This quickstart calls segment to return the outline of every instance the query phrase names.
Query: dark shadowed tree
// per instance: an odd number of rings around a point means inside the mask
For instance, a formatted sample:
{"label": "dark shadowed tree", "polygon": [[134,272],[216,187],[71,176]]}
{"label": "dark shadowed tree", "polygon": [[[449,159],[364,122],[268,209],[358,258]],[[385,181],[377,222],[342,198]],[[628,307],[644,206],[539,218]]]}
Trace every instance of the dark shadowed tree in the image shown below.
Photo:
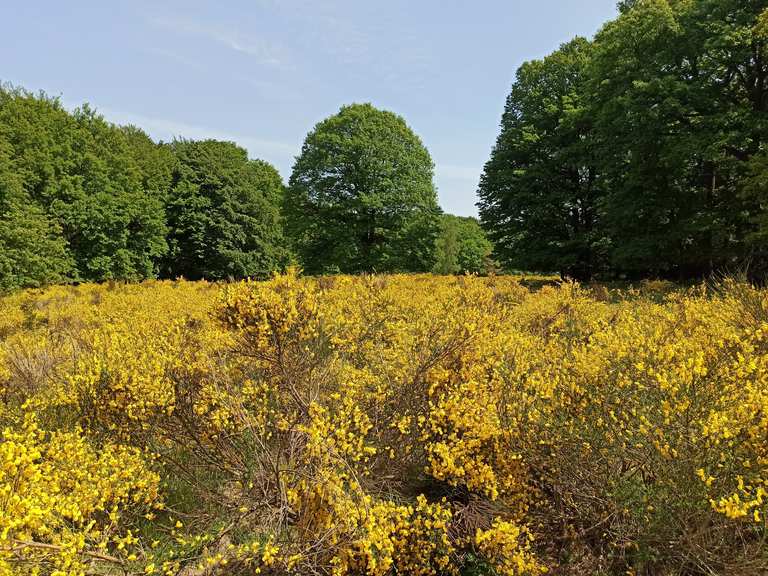
{"label": "dark shadowed tree", "polygon": [[584,92],[586,69],[592,47],[585,39],[577,38],[544,59],[525,63],[518,71],[501,120],[501,132],[481,179],[478,205],[482,223],[495,247],[496,256],[506,267],[531,270],[556,270],[566,275],[582,279],[590,278],[603,264],[604,239],[599,228],[599,205],[603,192],[594,149],[594,137]]}
{"label": "dark shadowed tree", "polygon": [[578,278],[598,272],[629,276],[703,277],[715,271],[742,268],[748,263],[755,269],[768,269],[764,250],[767,200],[763,183],[768,127],[768,6],[764,0],[633,0],[619,3],[620,15],[597,34],[592,45],[578,39],[541,61],[521,66],[502,121],[502,132],[481,181],[479,212],[503,263],[520,268],[555,269]]}
{"label": "dark shadowed tree", "polygon": [[611,267],[635,275],[700,276],[739,264],[749,252],[749,228],[760,208],[753,199],[741,192],[749,159],[761,148],[766,128],[768,62],[765,39],[759,25],[766,2],[735,0],[700,0],[693,2],[658,0],[637,0],[597,35],[591,70],[590,98],[601,143],[601,166],[609,191],[605,205],[606,232],[611,238]]}
{"label": "dark shadowed tree", "polygon": [[272,166],[260,160],[249,160],[246,151],[233,143],[209,140],[205,141],[178,141],[169,145],[177,160],[173,173],[167,208],[170,248],[164,273],[170,276],[183,276],[190,279],[208,278],[215,279],[252,277],[263,278],[286,265],[289,255],[283,238],[280,211],[284,187],[280,176]]}

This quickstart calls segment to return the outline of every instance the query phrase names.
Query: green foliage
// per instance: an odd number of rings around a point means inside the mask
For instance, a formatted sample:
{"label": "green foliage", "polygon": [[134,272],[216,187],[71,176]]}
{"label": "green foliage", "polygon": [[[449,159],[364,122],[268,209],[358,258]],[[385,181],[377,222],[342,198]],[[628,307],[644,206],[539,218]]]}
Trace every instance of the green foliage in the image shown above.
{"label": "green foliage", "polygon": [[285,238],[283,208],[308,271],[406,270],[425,271],[432,268],[440,213],[432,180],[433,166],[426,149],[401,118],[368,105],[350,106],[321,124],[308,138],[292,179],[292,192],[287,199],[280,175],[266,162],[248,159],[246,151],[232,143],[215,141],[156,143],[137,127],[111,125],[86,105],[70,114],[57,99],[4,87],[0,91],[0,271],[0,286],[3,290],[63,281],[139,280],[158,276],[218,279],[250,277],[263,278],[284,267],[292,257]]}
{"label": "green foliage", "polygon": [[0,208],[0,293],[21,287],[35,287],[67,280],[72,270],[73,264],[65,243],[56,224],[50,220],[42,209],[33,203],[22,204],[14,202]]}
{"label": "green foliage", "polygon": [[65,242],[60,233],[60,229],[37,204],[25,195],[21,180],[14,169],[10,154],[10,145],[4,140],[0,138],[0,293],[21,287],[41,285],[65,280],[72,271],[73,263]]}
{"label": "green foliage", "polygon": [[[631,274],[698,276],[730,264],[744,256],[745,216],[750,209],[738,196],[740,161],[732,153],[743,144],[744,127],[733,126],[733,120],[743,112],[742,103],[724,99],[719,83],[728,81],[719,65],[709,68],[723,57],[715,44],[722,42],[722,31],[716,31],[707,25],[714,3],[673,3],[645,0],[608,26],[597,36],[592,75],[592,98],[595,120],[600,134],[604,176],[612,184],[606,207],[606,228],[612,240],[612,265]],[[722,9],[727,2],[716,2]]]}
{"label": "green foliage", "polygon": [[375,271],[425,271],[432,268],[434,261],[434,245],[440,214],[433,182],[433,163],[426,148],[401,117],[390,112],[378,110],[368,103],[342,107],[339,113],[321,122],[308,135],[293,170],[285,203],[287,227],[305,270],[311,273]]}
{"label": "green foliage", "polygon": [[183,276],[190,279],[208,278],[215,279],[251,277],[263,278],[286,265],[289,255],[284,246],[280,210],[284,187],[278,172],[266,162],[248,159],[246,151],[232,143],[208,140],[198,142],[176,141],[169,146],[177,160],[172,176],[173,184],[169,192],[167,209],[168,213],[170,251],[168,255],[166,273],[171,276]]}
{"label": "green foliage", "polygon": [[461,274],[466,273],[485,274],[493,270],[493,263],[491,257],[493,246],[486,236],[478,221],[474,218],[468,217],[460,217],[443,213],[441,221],[440,232],[437,238],[435,253],[436,261],[432,271],[438,274]]}
{"label": "green foliage", "polygon": [[532,270],[558,270],[577,278],[589,278],[601,265],[601,247],[603,240],[598,225],[598,205],[603,191],[598,177],[590,121],[585,110],[584,77],[591,50],[590,42],[577,38],[543,60],[528,62],[519,69],[502,117],[501,132],[481,180],[479,194],[480,216],[496,249],[496,254],[507,267]]}
{"label": "green foliage", "polygon": [[167,201],[168,192],[171,186],[174,171],[176,167],[176,158],[170,146],[155,143],[148,135],[139,128],[129,125],[120,128],[128,143],[128,152],[135,163],[141,179],[142,188],[147,191],[154,197],[161,198],[163,202]]}
{"label": "green foliage", "polygon": [[74,279],[99,281],[107,279],[137,280],[154,276],[157,259],[166,252],[163,204],[156,192],[144,189],[141,168],[132,154],[129,140],[125,132],[106,121],[86,106],[70,114],[62,108],[58,100],[10,89],[0,91],[0,137],[7,142],[13,172],[29,202],[39,205],[51,221],[49,229],[55,234],[60,230],[68,250],[75,262]]}
{"label": "green foliage", "polygon": [[284,186],[276,170],[264,162],[248,159],[245,151],[231,143],[207,142],[176,142],[170,145],[157,144],[137,127],[111,125],[86,105],[70,114],[57,99],[6,87],[0,90],[0,290],[65,281],[139,280],[158,276],[162,264],[164,274],[197,278],[263,277],[285,265],[289,257],[282,234],[281,207]]}
{"label": "green foliage", "polygon": [[[685,90],[665,63],[682,39],[669,2],[656,0],[640,2],[614,22],[608,24],[597,37],[592,73],[591,97],[594,103],[593,109],[600,136],[601,151],[605,154],[601,167],[611,182],[611,192],[607,200],[606,227],[610,232],[612,243],[612,265],[636,273],[661,274],[669,263],[682,261],[683,239],[689,235],[690,216],[696,213],[692,188],[675,186],[681,167],[674,157],[687,143],[676,138],[674,127],[686,112],[680,102],[686,97]],[[666,138],[660,139],[661,132],[668,134]]]}
{"label": "green foliage", "polygon": [[763,0],[634,0],[619,2],[620,16],[600,30],[591,46],[578,39],[543,60],[527,63],[520,68],[502,120],[502,131],[480,185],[480,214],[502,262],[518,267],[554,269],[576,277],[589,277],[596,273],[633,276],[701,277],[717,270],[737,268],[754,258],[765,259],[760,239],[768,222],[753,159],[764,152],[768,121],[768,8]]}
{"label": "green foliage", "polygon": [[638,0],[620,0],[617,4],[617,9],[622,13],[628,12],[630,10],[637,4]]}

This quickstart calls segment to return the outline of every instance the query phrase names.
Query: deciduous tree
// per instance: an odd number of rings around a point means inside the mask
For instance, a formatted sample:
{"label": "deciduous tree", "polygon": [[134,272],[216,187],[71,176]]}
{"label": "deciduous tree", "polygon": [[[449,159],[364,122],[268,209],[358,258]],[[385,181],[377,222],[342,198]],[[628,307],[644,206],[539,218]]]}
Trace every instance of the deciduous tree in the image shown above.
{"label": "deciduous tree", "polygon": [[493,246],[486,236],[478,221],[474,218],[468,217],[460,217],[444,213],[441,220],[440,232],[436,241],[436,262],[432,271],[439,274],[461,274],[466,273],[483,274],[488,273],[493,266],[491,257]]}
{"label": "deciduous tree", "polygon": [[246,151],[232,142],[208,141],[177,141],[169,145],[177,159],[167,206],[170,250],[166,263],[165,274],[172,276],[182,276],[192,279],[206,278],[213,279],[253,277],[263,278],[287,264],[289,254],[283,238],[280,211],[284,187],[280,176],[274,167],[263,161],[248,159]]}
{"label": "deciduous tree", "polygon": [[433,164],[428,151],[402,118],[390,112],[378,110],[368,103],[342,107],[339,113],[319,123],[308,135],[293,169],[285,204],[288,230],[306,271],[310,273],[376,271],[427,271],[434,264],[434,245],[440,214],[433,182]]}
{"label": "deciduous tree", "polygon": [[599,205],[603,190],[594,149],[593,131],[585,100],[585,73],[592,47],[588,41],[577,38],[543,60],[528,62],[519,69],[505,108],[501,123],[501,132],[481,179],[478,204],[482,222],[495,246],[496,255],[507,266],[520,269],[554,271],[578,278],[590,278],[602,265],[602,236],[599,219]]}

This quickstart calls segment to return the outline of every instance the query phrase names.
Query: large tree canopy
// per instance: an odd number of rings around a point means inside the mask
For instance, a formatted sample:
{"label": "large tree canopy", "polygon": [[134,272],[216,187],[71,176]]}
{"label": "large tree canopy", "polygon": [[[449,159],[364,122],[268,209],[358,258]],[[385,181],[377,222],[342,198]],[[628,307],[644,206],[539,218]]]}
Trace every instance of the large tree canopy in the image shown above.
{"label": "large tree canopy", "polygon": [[276,170],[265,162],[248,159],[245,151],[232,143],[179,141],[169,145],[155,143],[137,127],[111,125],[87,106],[69,113],[58,100],[19,89],[0,87],[0,291],[64,281],[141,280],[159,275],[215,278],[263,277],[285,265],[288,258],[280,214],[284,186]]}
{"label": "large tree canopy", "polygon": [[592,44],[578,39],[541,61],[528,62],[520,68],[503,116],[501,135],[486,167],[479,191],[481,216],[505,264],[541,269],[553,269],[576,277],[589,277],[596,272],[640,276],[694,277],[751,264],[765,269],[764,235],[766,200],[765,187],[760,184],[768,119],[768,6],[764,0],[626,0],[620,3],[620,16],[599,31]]}
{"label": "large tree canopy", "polygon": [[200,142],[178,141],[170,145],[178,161],[173,174],[173,184],[168,197],[169,251],[166,273],[172,276],[182,276],[192,279],[204,278],[215,279],[251,277],[262,278],[287,264],[288,254],[283,238],[280,211],[284,187],[278,172],[266,162],[248,159],[246,151],[233,143],[209,140]]}
{"label": "large tree canopy", "polygon": [[[87,106],[70,113],[63,109],[57,99],[37,97],[23,91],[1,89],[0,94],[0,139],[5,142],[8,168],[18,182],[24,200],[6,204],[2,217],[7,227],[21,202],[31,207],[24,218],[34,218],[41,225],[32,227],[45,236],[60,233],[66,244],[66,260],[73,259],[72,278],[82,280],[126,279],[135,280],[154,276],[158,259],[166,250],[163,203],[156,191],[144,189],[141,169],[131,152],[131,147],[126,133],[105,121]],[[21,241],[15,232],[16,244]]]}
{"label": "large tree canopy", "polygon": [[390,112],[378,110],[368,103],[342,107],[339,113],[321,122],[308,135],[293,169],[285,204],[288,230],[305,270],[312,273],[374,271],[425,271],[431,268],[440,212],[433,183],[433,163],[424,145],[400,117]]}
{"label": "large tree canopy", "polygon": [[[744,3],[702,0],[695,2],[668,2],[664,0],[640,0],[598,34],[591,74],[590,99],[601,142],[601,157],[604,175],[611,186],[606,205],[606,229],[612,240],[612,266],[633,274],[700,275],[739,261],[745,254],[745,237],[751,208],[740,195],[742,169],[738,155],[749,154],[750,127],[751,105],[739,95],[733,76],[739,67],[752,68],[739,45],[750,31],[745,25]],[[759,13],[753,11],[752,26]]]}
{"label": "large tree canopy", "polygon": [[591,49],[589,42],[579,38],[565,45],[544,60],[528,62],[519,69],[503,114],[500,135],[481,179],[478,204],[482,221],[495,245],[498,256],[508,267],[539,270],[559,270],[575,277],[589,277],[600,265],[601,236],[597,224],[597,205],[602,192],[595,163],[590,122],[584,108],[584,76]]}

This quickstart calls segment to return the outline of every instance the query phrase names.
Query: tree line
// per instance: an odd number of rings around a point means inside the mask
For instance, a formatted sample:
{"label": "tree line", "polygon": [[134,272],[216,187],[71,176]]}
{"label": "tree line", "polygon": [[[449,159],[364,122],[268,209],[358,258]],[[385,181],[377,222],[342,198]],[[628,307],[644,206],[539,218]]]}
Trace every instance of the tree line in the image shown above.
{"label": "tree line", "polygon": [[178,140],[156,143],[138,127],[112,125],[86,104],[70,113],[58,99],[12,87],[0,87],[0,291],[52,283],[182,277],[193,279],[263,278],[294,263],[311,273],[400,272],[422,271],[481,272],[489,266],[491,247],[476,220],[460,220],[441,213],[433,181],[433,163],[425,147],[401,117],[366,104],[347,106],[309,132],[287,187],[274,167],[265,161],[249,159],[246,151],[232,142]]}
{"label": "tree line", "polygon": [[499,265],[504,269],[555,272],[578,279],[661,277],[684,279],[747,269],[754,277],[768,274],[768,0],[623,0],[618,18],[606,24],[592,40],[576,38],[546,57],[519,67],[501,119],[501,131],[479,184],[480,223],[443,214],[437,202],[433,162],[423,143],[400,116],[365,103],[350,105],[317,124],[307,135],[286,186],[275,168],[230,142],[177,140],[158,144],[137,127],[112,125],[87,105],[70,112],[55,98],[0,86],[0,291],[48,283],[185,277],[191,279],[262,278],[293,263],[311,274],[377,272],[485,273]]}
{"label": "tree line", "polygon": [[554,271],[583,280],[598,276],[693,278],[721,271],[749,270],[762,276],[768,269],[768,147],[768,3],[764,0],[623,0],[618,17],[604,26],[592,41],[578,37],[541,60],[527,62],[518,69],[501,121],[501,132],[481,179],[478,205],[482,223],[494,243],[497,257],[504,265],[517,268]]}

